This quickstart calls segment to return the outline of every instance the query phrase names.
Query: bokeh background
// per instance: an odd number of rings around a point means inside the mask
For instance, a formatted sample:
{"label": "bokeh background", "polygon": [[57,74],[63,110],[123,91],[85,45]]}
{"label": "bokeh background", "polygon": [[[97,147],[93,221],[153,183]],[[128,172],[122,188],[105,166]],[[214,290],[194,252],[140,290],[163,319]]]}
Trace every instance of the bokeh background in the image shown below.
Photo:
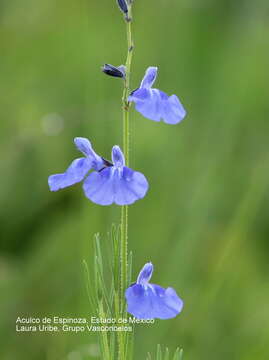
{"label": "bokeh background", "polygon": [[[166,286],[173,286],[184,300],[185,308],[181,315],[171,321],[156,321],[153,326],[138,326],[136,333],[135,359],[142,359],[160,343],[173,349],[183,346],[186,360],[251,360],[263,360],[269,357],[269,264],[268,223],[269,201],[268,140],[269,128],[268,73],[269,53],[268,49],[269,9],[267,0],[218,0],[135,0],[133,31],[135,40],[132,87],[136,89],[147,66],[159,66],[159,74],[156,85],[168,94],[177,93],[188,111],[188,116],[180,125],[172,126],[147,120],[133,110],[131,116],[131,166],[145,174],[150,181],[150,190],[145,199],[131,206],[129,245],[134,253],[134,278],[143,264],[150,260],[155,264],[154,282]],[[104,243],[112,223],[119,222],[119,207],[100,207],[85,199],[80,185],[55,193],[50,193],[47,184],[47,175],[63,171],[78,154],[72,142],[76,135],[90,138],[97,152],[109,158],[112,145],[121,143],[121,81],[100,73],[100,66],[106,62],[118,65],[125,61],[126,49],[124,22],[114,0],[56,0],[0,0],[1,40],[0,81],[0,171],[1,175],[0,208],[0,283],[1,317],[0,357],[4,360],[75,360],[96,359],[96,337],[92,334],[19,334],[14,331],[17,316],[49,316],[78,317],[91,315],[83,276],[82,259],[92,263],[92,242],[94,233],[100,232]]]}

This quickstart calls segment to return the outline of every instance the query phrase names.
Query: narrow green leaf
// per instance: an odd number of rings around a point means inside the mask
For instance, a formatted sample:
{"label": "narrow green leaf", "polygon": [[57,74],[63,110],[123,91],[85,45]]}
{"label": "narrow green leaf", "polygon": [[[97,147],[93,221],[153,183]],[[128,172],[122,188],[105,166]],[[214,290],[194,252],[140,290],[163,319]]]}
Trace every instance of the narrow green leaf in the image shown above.
{"label": "narrow green leaf", "polygon": [[114,282],[112,278],[112,285],[110,289],[109,300],[110,308],[113,309],[115,296],[115,290],[113,282]]}
{"label": "narrow green leaf", "polygon": [[179,350],[181,349],[177,348],[174,355],[173,360],[182,360],[183,358],[183,349]]}
{"label": "narrow green leaf", "polygon": [[113,226],[111,231],[112,233],[112,237],[113,257],[113,270],[114,282],[114,286],[116,291],[119,292],[120,286],[120,264],[119,266],[120,259],[120,255],[119,250],[120,252],[119,245],[119,227]]}
{"label": "narrow green leaf", "polygon": [[167,347],[165,350],[164,360],[169,360],[169,350]]}
{"label": "narrow green leaf", "polygon": [[98,288],[98,299],[99,299],[103,298],[108,309],[109,309],[109,314],[111,318],[112,315],[112,310],[110,302],[110,298],[109,298],[104,278],[104,272],[102,256],[102,252],[100,244],[100,238],[99,234],[95,234],[95,256],[96,262],[95,262]]}
{"label": "narrow green leaf", "polygon": [[131,250],[128,257],[128,270],[127,279],[128,285],[130,285],[132,280],[132,265],[133,255]]}
{"label": "narrow green leaf", "polygon": [[128,334],[128,351],[127,353],[130,359],[133,359],[134,342],[134,325],[133,327],[133,331],[129,333]]}
{"label": "narrow green leaf", "polygon": [[95,243],[96,247],[95,248],[96,254],[98,261],[99,265],[99,269],[102,276],[103,276],[103,265],[102,254],[100,244],[100,236],[101,235],[97,234],[95,236]]}
{"label": "narrow green leaf", "polygon": [[157,346],[157,353],[156,360],[162,360],[162,355],[161,346],[159,343]]}
{"label": "narrow green leaf", "polygon": [[[105,331],[101,331],[100,333],[102,341],[103,349],[103,359],[105,360],[109,360],[111,359],[110,354],[108,339],[108,333]],[[106,314],[103,308],[103,304],[101,300],[98,305],[99,315],[100,318],[106,318]]]}
{"label": "narrow green leaf", "polygon": [[[133,330],[132,332],[125,332],[125,341],[126,345],[125,346],[126,358],[129,359],[133,359],[133,355],[134,339],[134,324],[133,326],[132,324]],[[128,325],[127,323],[126,325]]]}
{"label": "narrow green leaf", "polygon": [[88,265],[86,261],[84,259],[82,263],[83,264],[85,280],[86,282],[86,286],[87,294],[89,299],[90,305],[92,310],[95,309],[96,303],[94,296],[94,287],[92,286],[92,282],[90,276]]}
{"label": "narrow green leaf", "polygon": [[111,331],[109,335],[110,345],[110,353],[111,359],[109,360],[113,360],[115,359],[116,341],[116,336],[114,331]]}
{"label": "narrow green leaf", "polygon": [[100,291],[99,289],[98,272],[98,268],[97,257],[98,256],[94,255],[94,280],[95,290],[95,294],[97,301],[99,298]]}

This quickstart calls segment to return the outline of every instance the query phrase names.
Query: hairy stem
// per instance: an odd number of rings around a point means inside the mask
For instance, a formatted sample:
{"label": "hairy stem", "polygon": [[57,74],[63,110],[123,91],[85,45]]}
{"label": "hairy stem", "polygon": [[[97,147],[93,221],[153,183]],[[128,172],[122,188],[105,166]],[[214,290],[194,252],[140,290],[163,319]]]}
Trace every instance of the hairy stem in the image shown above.
{"label": "hairy stem", "polygon": [[[129,6],[128,16],[126,19],[127,41],[127,56],[125,65],[126,69],[126,73],[124,81],[124,86],[122,100],[123,124],[123,152],[125,156],[125,160],[126,166],[129,166],[129,140],[130,136],[129,129],[129,114],[130,104],[128,98],[130,91],[130,77],[133,46],[131,27],[131,6]],[[127,283],[128,269],[128,205],[121,206],[121,233],[120,256],[120,260],[121,266],[120,270],[121,275],[120,279],[121,301],[120,305],[121,309],[120,311],[123,316],[125,315],[125,309],[124,292],[128,285]],[[123,344],[125,342],[123,338],[125,338],[120,336],[119,343],[119,351],[120,359],[126,359],[126,355]]]}
{"label": "hairy stem", "polygon": [[[130,165],[129,164],[129,136],[130,138],[129,129],[129,114],[130,104],[128,98],[130,91],[130,74],[133,46],[131,28],[131,9],[129,9],[129,16],[126,21],[127,33],[127,44],[128,46],[126,64],[126,76],[124,82],[124,86],[122,99],[123,121],[123,151],[125,155],[126,166]],[[123,295],[127,285],[127,272],[128,238],[128,206],[126,205],[121,207],[121,292]],[[123,299],[124,301],[124,294]]]}

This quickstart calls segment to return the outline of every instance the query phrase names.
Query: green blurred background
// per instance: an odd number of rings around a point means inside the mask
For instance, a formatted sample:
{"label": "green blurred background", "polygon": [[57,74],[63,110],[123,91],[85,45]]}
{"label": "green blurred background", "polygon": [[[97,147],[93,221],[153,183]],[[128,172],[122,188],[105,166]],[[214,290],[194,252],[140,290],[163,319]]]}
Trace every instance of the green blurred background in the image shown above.
{"label": "green blurred background", "polygon": [[[145,174],[150,182],[150,191],[144,199],[131,206],[129,245],[134,253],[134,278],[144,263],[150,260],[155,264],[154,282],[164,286],[173,286],[184,300],[185,308],[181,315],[169,321],[156,321],[153,326],[138,326],[136,334],[135,359],[142,359],[160,343],[174,349],[178,346],[184,347],[186,360],[232,360],[269,359],[269,303],[268,270],[269,199],[268,142],[269,126],[268,75],[269,53],[268,47],[269,9],[267,0],[179,0],[135,0],[133,26],[135,41],[132,81],[132,87],[136,89],[147,66],[159,66],[159,74],[156,85],[169,94],[178,94],[189,114],[180,125],[172,126],[147,120],[133,110],[131,116],[131,166]],[[90,315],[83,274],[82,258],[91,263],[91,246],[94,232],[101,232],[104,243],[112,222],[119,222],[119,208],[98,206],[86,200],[80,185],[55,193],[50,193],[47,184],[47,175],[63,171],[71,161],[79,155],[71,141],[76,135],[90,138],[97,152],[109,158],[112,145],[121,143],[121,81],[107,77],[100,72],[100,66],[106,62],[118,65],[125,61],[126,49],[124,22],[114,0],[34,0],[0,0],[1,39],[0,82],[0,167],[1,179],[0,196],[1,210],[0,281],[1,317],[0,358],[4,360],[76,360],[95,359],[97,339],[94,335],[15,333],[16,316],[50,316],[77,317]]]}

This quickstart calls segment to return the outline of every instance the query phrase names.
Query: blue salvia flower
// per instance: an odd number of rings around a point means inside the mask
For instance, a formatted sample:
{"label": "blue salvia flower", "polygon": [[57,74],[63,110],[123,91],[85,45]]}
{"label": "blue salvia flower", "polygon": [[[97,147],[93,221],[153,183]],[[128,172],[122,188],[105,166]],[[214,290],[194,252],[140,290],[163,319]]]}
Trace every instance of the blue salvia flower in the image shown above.
{"label": "blue salvia flower", "polygon": [[173,318],[181,312],[183,305],[183,301],[178,296],[173,288],[169,288],[165,289],[158,285],[148,283],[153,273],[153,267],[152,263],[146,263],[140,272],[137,279],[136,283],[131,285],[126,291],[125,295],[127,302],[127,311],[137,318],[140,319],[155,319],[153,318],[166,319]]}
{"label": "blue salvia flower", "polygon": [[82,181],[90,170],[93,169],[96,171],[100,171],[104,166],[104,160],[98,155],[94,151],[89,140],[85,138],[78,137],[73,140],[78,150],[82,152],[86,156],[81,158],[75,159],[64,173],[49,176],[48,181],[49,186],[51,191],[58,191],[58,190],[75,184]]}
{"label": "blue salvia flower", "polygon": [[186,112],[183,106],[176,95],[169,96],[160,90],[152,88],[152,86],[156,79],[157,75],[157,67],[149,67],[147,70],[139,88],[133,91],[130,95],[128,99],[130,102],[134,102],[136,105],[136,110],[142,114],[145,117],[152,120],[157,121],[163,120],[165,123],[172,124],[176,124],[180,122],[186,116]]}
{"label": "blue salvia flower", "polygon": [[[81,158],[75,159],[64,173],[49,176],[48,183],[51,191],[55,191],[67,187],[84,180],[83,188],[86,196],[95,203],[102,205],[108,205],[115,203],[118,205],[128,205],[144,197],[148,189],[148,183],[144,175],[125,166],[125,161],[124,156],[119,146],[113,146],[112,151],[112,163],[106,160],[95,153],[89,140],[85,138],[78,137],[74,139],[75,146],[86,156]],[[94,170],[88,176],[89,170]]]}

